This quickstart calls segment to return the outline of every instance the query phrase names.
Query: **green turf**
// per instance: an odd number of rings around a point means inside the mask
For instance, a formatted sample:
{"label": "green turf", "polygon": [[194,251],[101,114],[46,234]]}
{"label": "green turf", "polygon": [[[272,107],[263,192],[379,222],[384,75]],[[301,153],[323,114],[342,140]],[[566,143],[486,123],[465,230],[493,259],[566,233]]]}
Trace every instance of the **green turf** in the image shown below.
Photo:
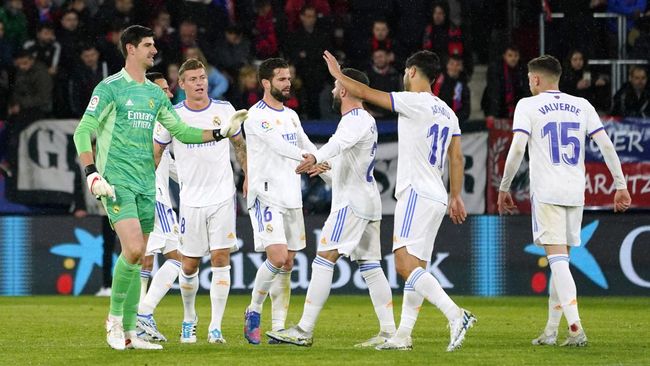
{"label": "green turf", "polygon": [[[204,295],[197,298],[197,310],[201,320],[198,327],[199,342],[193,345],[180,345],[178,341],[182,310],[179,294],[172,294],[165,298],[156,313],[159,328],[170,340],[163,351],[113,351],[105,344],[103,324],[108,308],[108,299],[89,297],[0,297],[0,334],[1,364],[93,365],[98,364],[147,365],[337,365],[422,364],[490,365],[650,365],[648,322],[648,298],[581,298],[581,316],[590,341],[588,348],[533,347],[529,343],[545,325],[546,299],[525,297],[492,298],[454,297],[457,302],[475,313],[479,321],[469,333],[462,349],[452,353],[445,353],[449,335],[443,316],[430,305],[423,306],[414,334],[414,350],[409,352],[361,350],[351,346],[375,334],[378,326],[369,298],[361,296],[331,296],[321,315],[312,348],[304,348],[285,345],[248,345],[242,337],[243,311],[249,300],[249,296],[230,296],[226,310],[223,333],[228,342],[225,346],[207,344],[207,328],[210,316],[209,297]],[[303,296],[293,296],[288,324],[297,322],[302,311]],[[270,315],[268,300],[262,324],[263,331],[269,329]],[[396,301],[396,317],[399,317],[399,301]]]}

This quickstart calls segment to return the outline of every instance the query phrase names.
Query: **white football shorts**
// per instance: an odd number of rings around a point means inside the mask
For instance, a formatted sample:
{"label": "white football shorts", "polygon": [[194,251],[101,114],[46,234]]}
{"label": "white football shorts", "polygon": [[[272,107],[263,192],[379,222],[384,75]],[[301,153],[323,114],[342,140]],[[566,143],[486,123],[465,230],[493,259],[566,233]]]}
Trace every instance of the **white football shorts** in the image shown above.
{"label": "white football shorts", "polygon": [[238,250],[236,232],[236,215],[235,198],[234,196],[217,204],[204,207],[194,207],[186,206],[181,203],[180,210],[180,228],[181,238],[179,246],[179,252],[184,255],[190,257],[202,257],[209,254],[211,250],[228,249],[233,252]]}
{"label": "white football shorts", "polygon": [[255,251],[260,252],[264,252],[267,246],[275,244],[287,244],[289,251],[299,251],[306,247],[306,240],[303,213],[301,208],[295,209],[280,208],[269,206],[257,199],[254,206],[248,209],[254,235],[254,241]]}
{"label": "white football shorts", "polygon": [[531,197],[531,213],[533,237],[535,244],[540,245],[557,245],[580,246],[581,242],[580,238],[582,217],[583,217],[583,206],[563,206],[545,203],[537,201],[533,194]]}
{"label": "white football shorts", "polygon": [[146,256],[153,255],[159,253],[165,254],[178,249],[179,239],[179,227],[176,212],[171,208],[162,203],[157,201],[155,213],[154,228],[150,234],[147,243],[146,252]]}
{"label": "white football shorts", "polygon": [[393,251],[406,246],[408,253],[424,261],[430,261],[432,256],[436,236],[442,221],[447,211],[447,206],[443,203],[419,196],[411,186],[399,195],[395,209],[393,240]]}
{"label": "white football shorts", "polygon": [[337,250],[341,255],[349,257],[352,261],[363,260],[381,260],[380,229],[380,221],[372,221],[361,218],[355,215],[352,209],[348,206],[333,212],[331,212],[324,224],[318,244],[318,252],[322,251]]}

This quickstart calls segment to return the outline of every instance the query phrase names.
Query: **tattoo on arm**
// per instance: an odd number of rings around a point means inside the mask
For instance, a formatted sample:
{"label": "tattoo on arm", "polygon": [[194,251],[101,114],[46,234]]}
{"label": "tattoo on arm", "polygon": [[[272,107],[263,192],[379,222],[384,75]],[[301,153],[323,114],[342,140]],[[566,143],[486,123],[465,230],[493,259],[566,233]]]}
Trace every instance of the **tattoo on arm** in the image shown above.
{"label": "tattoo on arm", "polygon": [[247,174],[247,162],[246,143],[242,136],[238,136],[238,138],[232,139],[231,138],[231,142],[235,148],[235,152],[236,158],[241,167],[245,174]]}

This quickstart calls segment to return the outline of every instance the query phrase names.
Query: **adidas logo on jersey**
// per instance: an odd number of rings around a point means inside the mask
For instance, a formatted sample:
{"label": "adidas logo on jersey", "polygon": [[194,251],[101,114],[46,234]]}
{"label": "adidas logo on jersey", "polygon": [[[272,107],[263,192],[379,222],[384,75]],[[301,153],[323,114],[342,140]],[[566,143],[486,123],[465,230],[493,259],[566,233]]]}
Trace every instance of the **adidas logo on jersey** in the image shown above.
{"label": "adidas logo on jersey", "polygon": [[125,105],[126,106],[132,106],[135,104],[129,99],[128,99]]}

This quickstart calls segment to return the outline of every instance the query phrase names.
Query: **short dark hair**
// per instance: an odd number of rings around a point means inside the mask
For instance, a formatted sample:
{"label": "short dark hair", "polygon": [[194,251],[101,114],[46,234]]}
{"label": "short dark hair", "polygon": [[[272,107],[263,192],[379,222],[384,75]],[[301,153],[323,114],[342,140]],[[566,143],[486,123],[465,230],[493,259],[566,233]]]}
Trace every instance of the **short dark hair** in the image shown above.
{"label": "short dark hair", "polygon": [[288,69],[289,65],[287,61],[281,58],[270,58],[265,60],[259,65],[258,72],[258,81],[261,85],[262,80],[267,80],[271,81],[274,77],[275,73],[274,74],[275,69]]}
{"label": "short dark hair", "polygon": [[20,49],[16,51],[13,58],[15,59],[13,60],[24,58],[28,58],[33,59],[35,58],[33,54],[29,51],[25,49]]}
{"label": "short dark hair", "polygon": [[353,68],[345,68],[340,71],[344,74],[344,75],[349,77],[354,80],[369,86],[369,79],[367,75],[363,72]]}
{"label": "short dark hair", "polygon": [[306,4],[308,5],[304,5],[300,10],[300,15],[304,15],[308,10],[312,10],[316,13],[317,13],[317,9],[312,5]]}
{"label": "short dark hair", "polygon": [[440,60],[438,56],[433,52],[427,50],[423,50],[417,52],[413,54],[407,59],[405,64],[406,68],[415,67],[431,82],[435,81],[439,73],[440,67]]}
{"label": "short dark hair", "polygon": [[145,76],[149,81],[154,82],[157,80],[161,79],[165,79],[164,75],[162,73],[158,72],[147,72]]}
{"label": "short dark hair", "polygon": [[463,63],[463,61],[464,61],[462,57],[456,54],[451,54],[453,55],[449,55],[447,61],[453,60],[456,61]]}
{"label": "short dark hair", "polygon": [[52,31],[55,31],[56,28],[53,22],[49,21],[45,21],[45,22],[38,24],[37,29],[37,33],[45,29],[48,29]]}
{"label": "short dark hair", "polygon": [[514,44],[507,44],[503,49],[502,55],[503,54],[504,54],[509,50],[511,50],[518,53],[520,52],[520,50],[518,46]]}
{"label": "short dark hair", "polygon": [[628,77],[632,78],[631,77],[635,74],[634,73],[638,71],[643,71],[647,76],[647,71],[645,67],[637,65],[632,65],[629,70],[628,73]]}
{"label": "short dark hair", "polygon": [[154,37],[154,32],[150,28],[138,25],[131,25],[122,31],[120,36],[119,47],[122,54],[126,59],[127,54],[126,45],[131,44],[137,47],[143,38],[150,37]]}
{"label": "short dark hair", "polygon": [[79,44],[78,49],[79,53],[81,53],[85,51],[93,49],[99,52],[99,51],[95,45],[91,43],[87,42],[85,42]]}
{"label": "short dark hair", "polygon": [[562,73],[562,68],[560,62],[554,57],[550,55],[543,55],[528,61],[528,68],[529,72],[537,72],[546,74],[550,76],[559,80]]}

